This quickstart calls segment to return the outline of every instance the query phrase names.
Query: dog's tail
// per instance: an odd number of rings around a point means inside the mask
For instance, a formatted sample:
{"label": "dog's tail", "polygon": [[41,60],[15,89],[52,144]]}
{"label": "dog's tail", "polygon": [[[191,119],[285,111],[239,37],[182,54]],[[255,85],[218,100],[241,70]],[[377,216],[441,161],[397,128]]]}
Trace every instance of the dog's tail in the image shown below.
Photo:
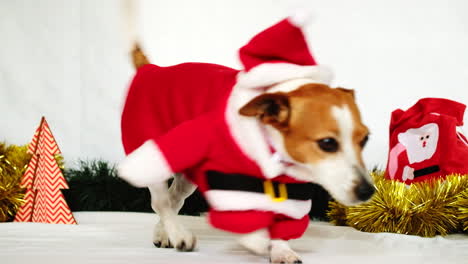
{"label": "dog's tail", "polygon": [[126,33],[127,46],[126,49],[130,51],[132,65],[137,69],[142,66],[150,63],[146,55],[142,51],[140,43],[137,39],[138,32],[137,27],[137,17],[136,13],[138,8],[138,1],[134,0],[123,0],[124,22],[124,26]]}
{"label": "dog's tail", "polygon": [[150,63],[146,56],[141,49],[139,43],[137,42],[135,42],[134,47],[131,53],[131,56],[133,64],[136,70],[142,66]]}

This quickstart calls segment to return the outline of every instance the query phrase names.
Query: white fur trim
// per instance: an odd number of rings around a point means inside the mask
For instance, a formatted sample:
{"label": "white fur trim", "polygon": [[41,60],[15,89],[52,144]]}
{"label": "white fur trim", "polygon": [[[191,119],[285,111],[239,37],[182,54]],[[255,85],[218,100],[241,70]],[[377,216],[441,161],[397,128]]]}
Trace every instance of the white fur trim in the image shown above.
{"label": "white fur trim", "polygon": [[207,200],[213,209],[220,211],[239,211],[252,210],[271,211],[277,213],[286,215],[295,219],[299,219],[308,214],[311,208],[311,200],[306,201],[289,199],[281,202],[273,202],[270,197],[265,194],[252,192],[216,190],[210,190],[205,193]]}
{"label": "white fur trim", "polygon": [[293,15],[288,18],[289,22],[295,26],[299,28],[303,28],[304,27],[308,24],[310,24],[313,19],[313,16],[311,12],[305,9],[300,9],[302,10],[297,10]]}
{"label": "white fur trim", "polygon": [[296,165],[300,165],[298,162],[291,158],[289,154],[286,150],[284,146],[284,141],[283,137],[279,131],[273,127],[271,126],[266,126],[265,129],[267,140],[272,147],[275,151],[274,155],[273,153],[273,158],[279,162],[288,163],[290,163]]}
{"label": "white fur trim", "polygon": [[281,163],[274,161],[265,138],[262,132],[262,125],[256,118],[243,116],[238,113],[239,109],[255,97],[261,94],[261,90],[249,89],[244,89],[236,85],[233,89],[228,100],[225,116],[226,122],[230,132],[234,140],[245,155],[253,160],[261,168],[263,175],[267,178],[273,178],[282,174],[284,168]]}
{"label": "white fur trim", "polygon": [[295,90],[304,85],[314,83],[320,83],[315,80],[311,78],[300,78],[296,79],[285,81],[275,85],[268,88],[267,92],[271,93],[278,92],[284,92],[286,93]]}
{"label": "white fur trim", "polygon": [[120,177],[136,187],[147,187],[154,184],[162,182],[170,178],[173,173],[164,156],[155,142],[151,140],[148,140],[141,146],[128,155],[118,166],[117,169],[119,177]]}
{"label": "white fur trim", "polygon": [[332,71],[327,67],[321,65],[309,66],[304,66],[287,63],[263,63],[253,68],[249,71],[239,73],[237,77],[237,84],[242,87],[247,88],[260,88],[273,85],[288,80],[300,78],[309,78],[314,80],[318,83],[330,84],[333,78]]}

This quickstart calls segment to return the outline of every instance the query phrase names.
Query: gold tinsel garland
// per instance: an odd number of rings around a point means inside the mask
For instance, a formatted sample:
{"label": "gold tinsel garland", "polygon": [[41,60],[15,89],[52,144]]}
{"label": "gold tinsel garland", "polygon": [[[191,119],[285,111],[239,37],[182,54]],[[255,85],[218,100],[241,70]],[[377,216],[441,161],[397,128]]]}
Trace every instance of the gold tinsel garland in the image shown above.
{"label": "gold tinsel garland", "polygon": [[400,182],[385,179],[382,172],[374,172],[373,175],[376,192],[371,201],[360,205],[347,207],[336,202],[331,202],[328,214],[333,224],[340,225],[348,225],[365,232],[387,232],[416,235],[427,237],[432,237],[438,235],[444,235],[461,231],[468,231],[468,177],[463,175],[448,175],[445,180],[437,180],[415,183],[410,186]]}
{"label": "gold tinsel garland", "polygon": [[459,211],[458,218],[459,222],[462,223],[462,227],[463,231],[468,233],[468,189],[459,195],[457,200],[455,204],[455,207],[457,207]]}
{"label": "gold tinsel garland", "polygon": [[23,202],[24,191],[20,186],[21,178],[25,170],[31,156],[27,152],[27,146],[20,146],[10,145],[8,146],[4,143],[0,143],[0,222],[4,222],[12,219]]}

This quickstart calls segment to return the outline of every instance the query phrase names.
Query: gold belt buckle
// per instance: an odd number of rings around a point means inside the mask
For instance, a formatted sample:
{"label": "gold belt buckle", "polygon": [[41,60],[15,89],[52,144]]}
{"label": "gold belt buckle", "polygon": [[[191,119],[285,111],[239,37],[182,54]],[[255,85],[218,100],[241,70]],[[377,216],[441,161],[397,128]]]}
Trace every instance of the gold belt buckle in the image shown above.
{"label": "gold belt buckle", "polygon": [[268,196],[275,202],[281,202],[287,200],[288,196],[286,185],[283,183],[279,183],[278,185],[279,193],[279,197],[276,197],[273,185],[273,183],[269,180],[263,182],[264,188],[264,193]]}

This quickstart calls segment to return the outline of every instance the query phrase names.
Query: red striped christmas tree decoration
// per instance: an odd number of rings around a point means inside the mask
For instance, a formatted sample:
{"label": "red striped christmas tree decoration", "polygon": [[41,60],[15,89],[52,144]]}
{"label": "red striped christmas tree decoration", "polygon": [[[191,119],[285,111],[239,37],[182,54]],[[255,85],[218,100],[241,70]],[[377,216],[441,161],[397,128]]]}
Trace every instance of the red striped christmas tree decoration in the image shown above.
{"label": "red striped christmas tree decoration", "polygon": [[32,156],[27,169],[22,178],[21,182],[21,186],[26,189],[25,202],[18,212],[15,217],[15,222],[33,222],[63,224],[76,224],[74,217],[65,200],[61,190],[69,188],[67,183],[55,158],[56,155],[60,154],[60,151],[45,118],[43,117],[39,126],[35,133],[33,138],[28,147],[28,151]]}

